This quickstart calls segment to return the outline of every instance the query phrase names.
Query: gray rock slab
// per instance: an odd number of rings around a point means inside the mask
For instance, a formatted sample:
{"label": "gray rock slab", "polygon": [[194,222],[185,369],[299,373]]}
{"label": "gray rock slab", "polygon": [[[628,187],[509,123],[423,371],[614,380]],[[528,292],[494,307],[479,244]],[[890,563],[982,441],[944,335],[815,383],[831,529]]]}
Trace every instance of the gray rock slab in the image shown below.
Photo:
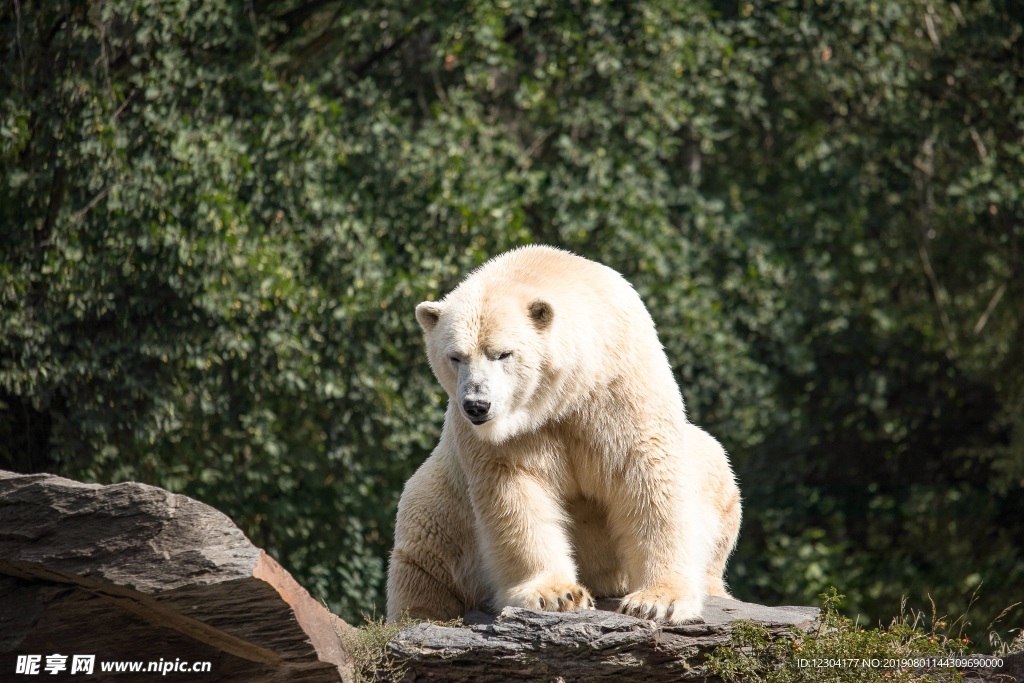
{"label": "gray rock slab", "polygon": [[352,665],[338,635],[352,629],[311,597],[278,563],[252,544],[227,516],[193,499],[139,483],[109,485],[85,484],[51,475],[20,475],[0,471],[0,681],[14,674],[18,655],[97,655],[94,676],[76,674],[74,680],[112,680],[98,671],[102,661],[211,662],[211,673],[180,675],[176,679],[212,681],[335,681],[352,679]]}
{"label": "gray rock slab", "polygon": [[408,671],[406,680],[415,681],[622,681],[630,680],[659,681],[709,680],[703,661],[714,648],[729,642],[731,624],[739,619],[763,623],[774,635],[788,634],[793,627],[805,631],[812,628],[819,610],[809,607],[769,607],[709,596],[700,619],[677,625],[666,625],[613,612],[615,601],[600,601],[598,610],[557,613],[506,607],[496,618],[477,612],[467,615],[467,627],[452,627],[423,622],[402,631],[389,644],[390,654]]}

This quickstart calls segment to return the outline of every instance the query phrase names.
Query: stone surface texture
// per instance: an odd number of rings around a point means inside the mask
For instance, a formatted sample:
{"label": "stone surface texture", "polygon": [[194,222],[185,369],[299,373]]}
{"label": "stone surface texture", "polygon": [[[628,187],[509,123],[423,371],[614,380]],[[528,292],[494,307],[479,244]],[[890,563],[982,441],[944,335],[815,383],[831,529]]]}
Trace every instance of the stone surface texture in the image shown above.
{"label": "stone surface texture", "polygon": [[352,629],[311,597],[278,563],[252,544],[227,516],[200,502],[137,482],[105,486],[81,483],[51,475],[20,475],[0,471],[0,681],[14,676],[18,654],[47,655],[97,655],[93,675],[75,674],[73,681],[131,680],[132,674],[103,674],[99,668],[102,661],[210,662],[210,673],[138,674],[145,679],[212,681],[351,681],[352,665],[340,637]]}
{"label": "stone surface texture", "polygon": [[496,618],[478,613],[467,615],[472,627],[449,627],[425,623],[403,630],[390,643],[391,654],[407,671],[407,681],[626,681],[711,681],[702,663],[708,652],[729,641],[731,623],[737,620],[760,621],[775,635],[789,634],[790,628],[811,629],[819,610],[809,607],[768,607],[710,596],[705,602],[702,620],[671,626],[614,613],[614,601],[601,601],[595,611],[552,613],[506,607]]}
{"label": "stone surface texture", "polygon": [[[616,600],[600,600],[596,611],[552,613],[506,607],[496,618],[476,611],[465,618],[468,627],[421,623],[401,631],[389,644],[390,653],[407,681],[451,681],[462,682],[519,681],[588,682],[612,681],[652,683],[663,681],[719,681],[708,673],[704,659],[717,647],[729,644],[731,624],[739,620],[763,623],[774,636],[787,637],[793,628],[807,633],[817,627],[818,609],[811,607],[769,607],[709,596],[700,619],[672,627],[615,613]],[[965,683],[1005,683],[1024,682],[1024,652],[1001,656],[1002,666],[992,669],[989,657],[968,657],[986,665],[960,667]],[[807,680],[815,680],[814,672],[807,669]]]}

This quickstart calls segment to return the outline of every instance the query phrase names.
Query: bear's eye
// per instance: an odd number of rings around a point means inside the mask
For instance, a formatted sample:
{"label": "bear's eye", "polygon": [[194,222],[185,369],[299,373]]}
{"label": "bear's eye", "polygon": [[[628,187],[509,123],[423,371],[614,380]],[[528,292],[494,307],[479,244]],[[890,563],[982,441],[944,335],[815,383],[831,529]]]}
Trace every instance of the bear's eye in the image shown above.
{"label": "bear's eye", "polygon": [[512,352],[510,351],[506,351],[501,353],[498,355],[498,360],[504,360],[512,356]]}

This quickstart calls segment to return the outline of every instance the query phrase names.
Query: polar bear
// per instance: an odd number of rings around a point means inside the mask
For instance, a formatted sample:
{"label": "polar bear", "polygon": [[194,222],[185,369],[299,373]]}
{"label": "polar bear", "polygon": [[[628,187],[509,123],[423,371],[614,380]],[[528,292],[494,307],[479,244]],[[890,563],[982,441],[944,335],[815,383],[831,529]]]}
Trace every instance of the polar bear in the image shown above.
{"label": "polar bear", "polygon": [[715,439],[686,419],[684,403],[650,315],[631,285],[612,269],[553,247],[529,246],[512,250],[484,264],[439,302],[422,302],[415,315],[424,332],[430,367],[450,399],[438,447],[409,480],[400,499],[387,591],[387,616],[393,620],[405,615],[449,621],[474,608],[500,610],[504,605],[556,611],[594,608],[594,597],[620,597],[619,612],[675,623],[700,615],[704,595],[728,596],[722,574],[737,537],[741,514],[740,493],[725,452]]}

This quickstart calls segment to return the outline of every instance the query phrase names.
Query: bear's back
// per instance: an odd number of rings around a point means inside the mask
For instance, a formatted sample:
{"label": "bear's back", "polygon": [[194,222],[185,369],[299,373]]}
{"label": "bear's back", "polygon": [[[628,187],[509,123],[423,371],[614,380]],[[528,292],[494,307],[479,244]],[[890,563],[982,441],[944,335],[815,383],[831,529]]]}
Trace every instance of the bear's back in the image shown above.
{"label": "bear's back", "polygon": [[589,299],[600,302],[602,309],[625,307],[632,308],[642,304],[629,283],[619,273],[603,265],[558,248],[542,245],[529,245],[516,248],[485,263],[464,282],[491,293],[514,289],[527,290],[557,300],[564,297],[577,304]]}

